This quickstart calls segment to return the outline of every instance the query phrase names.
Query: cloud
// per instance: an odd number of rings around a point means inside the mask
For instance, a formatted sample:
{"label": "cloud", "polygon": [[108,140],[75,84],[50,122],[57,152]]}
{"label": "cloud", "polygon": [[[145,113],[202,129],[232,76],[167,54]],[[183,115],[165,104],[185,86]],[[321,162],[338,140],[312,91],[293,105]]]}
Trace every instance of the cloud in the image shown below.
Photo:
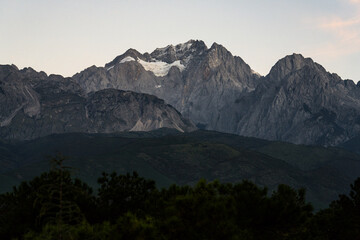
{"label": "cloud", "polygon": [[353,16],[349,15],[349,17],[329,16],[322,19],[318,20],[317,28],[331,35],[328,41],[315,51],[315,54],[335,58],[352,54],[356,53],[360,53],[360,0],[347,0],[346,3],[352,5],[355,12]]}
{"label": "cloud", "polygon": [[350,27],[355,25],[355,26],[360,24],[360,17],[358,18],[349,19],[345,20],[340,18],[336,18],[331,20],[328,22],[321,24],[321,27],[325,29],[335,29],[339,28]]}

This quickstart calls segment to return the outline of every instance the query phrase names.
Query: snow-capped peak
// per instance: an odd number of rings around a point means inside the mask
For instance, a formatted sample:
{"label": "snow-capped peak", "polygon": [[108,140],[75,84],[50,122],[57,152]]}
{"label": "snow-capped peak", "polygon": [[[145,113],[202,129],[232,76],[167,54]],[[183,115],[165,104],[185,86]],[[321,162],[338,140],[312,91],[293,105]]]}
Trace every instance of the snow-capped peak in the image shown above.
{"label": "snow-capped peak", "polygon": [[194,40],[191,40],[185,43],[181,43],[174,46],[173,45],[169,45],[165,47],[161,48],[156,48],[158,49],[154,50],[160,53],[159,55],[164,54],[165,54],[169,51],[172,51],[176,53],[176,54],[180,54],[183,53],[191,48],[193,41]]}
{"label": "snow-capped peak", "polygon": [[171,64],[164,62],[161,61],[149,62],[139,59],[136,61],[138,62],[143,66],[146,71],[150,71],[154,73],[155,76],[162,77],[167,75],[171,67],[175,66],[176,67],[181,71],[185,70],[185,66],[180,63],[180,60],[175,61],[172,63]]}
{"label": "snow-capped peak", "polygon": [[[126,56],[118,63],[122,64],[128,62],[135,61],[142,65],[145,70],[153,72],[155,76],[162,77],[167,75],[172,67],[176,67],[181,71],[185,70],[185,66],[178,60],[171,63],[168,63],[154,59],[152,60],[154,61],[146,61],[141,59],[137,57],[137,60],[134,58],[130,56]],[[114,67],[115,66],[111,66],[107,68],[108,71]]]}
{"label": "snow-capped peak", "polygon": [[183,52],[191,48],[193,42],[191,40],[185,43],[179,44],[175,46],[176,52]]}
{"label": "snow-capped peak", "polygon": [[165,47],[156,49],[151,53],[151,57],[152,57],[158,60],[164,61],[168,63],[171,63],[177,60],[181,60],[183,65],[184,63],[185,58],[189,58],[187,57],[192,54],[196,51],[196,45],[194,49],[194,45],[195,41],[194,40],[190,40],[190,41],[183,43],[175,45],[169,45]]}
{"label": "snow-capped peak", "polygon": [[122,63],[123,63],[131,61],[136,61],[133,57],[129,56],[128,56],[124,58],[119,62]]}

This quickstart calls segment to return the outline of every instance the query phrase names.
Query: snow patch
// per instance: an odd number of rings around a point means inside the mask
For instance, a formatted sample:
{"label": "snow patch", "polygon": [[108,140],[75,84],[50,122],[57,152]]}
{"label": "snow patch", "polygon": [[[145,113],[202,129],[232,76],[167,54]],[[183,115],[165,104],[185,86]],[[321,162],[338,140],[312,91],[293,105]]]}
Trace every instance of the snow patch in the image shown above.
{"label": "snow patch", "polygon": [[180,60],[178,60],[170,64],[161,61],[149,62],[143,61],[145,60],[138,59],[137,61],[143,66],[146,71],[150,71],[154,73],[155,76],[162,77],[167,75],[171,67],[175,66],[176,67],[181,71],[182,71],[186,68],[185,67],[184,65],[180,63]]}
{"label": "snow patch", "polygon": [[128,56],[124,58],[119,62],[122,63],[123,63],[131,61],[137,61],[132,57]]}
{"label": "snow patch", "polygon": [[[124,58],[120,61],[120,64],[125,63],[125,62],[136,61],[133,57],[128,56]],[[111,67],[107,68],[107,71],[112,70],[110,69],[114,68],[115,65],[112,65],[114,66],[109,66]]]}
{"label": "snow patch", "polygon": [[161,52],[162,55],[166,53],[166,51],[170,48],[174,49],[174,46],[172,45],[168,45],[168,46],[161,48],[157,48],[154,50]]}
{"label": "snow patch", "polygon": [[110,69],[114,68],[114,66],[110,66],[112,67],[107,68],[107,71],[112,70]]}
{"label": "snow patch", "polygon": [[170,45],[167,46],[162,48],[156,48],[155,51],[157,53],[156,57],[159,58],[165,55],[170,51],[174,52],[177,59],[181,58],[190,48],[192,53],[196,51],[196,49],[191,49],[193,42],[190,40],[189,42],[177,44],[176,46]]}
{"label": "snow patch", "polygon": [[190,42],[186,42],[188,43],[184,43],[176,45],[176,52],[180,51],[183,52],[186,50],[190,49],[192,45],[192,43]]}

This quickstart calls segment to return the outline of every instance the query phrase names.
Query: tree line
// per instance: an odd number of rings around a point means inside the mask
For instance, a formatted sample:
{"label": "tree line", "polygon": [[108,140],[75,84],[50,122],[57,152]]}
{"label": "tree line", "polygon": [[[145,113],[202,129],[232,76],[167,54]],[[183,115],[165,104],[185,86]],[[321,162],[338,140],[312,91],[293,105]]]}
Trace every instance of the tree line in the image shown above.
{"label": "tree line", "polygon": [[0,239],[21,239],[30,240],[56,239],[63,240],[92,239],[96,240],[119,239],[210,239],[232,239],[237,240],[278,239],[348,239],[355,240],[360,239],[360,177],[353,183],[349,195],[341,195],[326,208],[315,213],[311,204],[305,201],[305,189],[294,189],[286,185],[279,185],[276,191],[269,193],[267,189],[245,180],[238,183],[221,183],[217,181],[209,182],[201,180],[193,186],[183,186],[173,185],[167,188],[157,189],[154,181],[142,178],[135,172],[123,175],[103,173],[98,180],[99,188],[96,193],[85,183],[71,176],[71,169],[63,165],[64,157],[58,156],[52,159],[56,166],[51,170],[29,181],[21,183],[10,192],[0,195]]}

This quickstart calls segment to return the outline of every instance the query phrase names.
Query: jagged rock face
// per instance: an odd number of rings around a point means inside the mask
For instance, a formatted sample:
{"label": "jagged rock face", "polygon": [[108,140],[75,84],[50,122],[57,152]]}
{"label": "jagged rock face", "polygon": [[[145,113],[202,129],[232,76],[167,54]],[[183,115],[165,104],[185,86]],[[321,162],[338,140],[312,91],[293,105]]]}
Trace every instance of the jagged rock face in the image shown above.
{"label": "jagged rock face", "polygon": [[180,131],[189,131],[195,129],[194,125],[184,118],[172,107],[164,103],[164,101],[150,95],[111,89],[101,91],[87,95],[77,83],[70,78],[66,78],[56,75],[48,76],[44,73],[38,73],[31,69],[24,69],[20,71],[14,66],[0,66],[0,139],[31,139],[55,133],[77,132],[104,133],[123,131],[147,131],[163,127],[174,128]]}
{"label": "jagged rock face", "polygon": [[22,110],[24,114],[30,117],[33,117],[39,114],[40,108],[38,97],[38,93],[34,92],[29,82],[20,80],[20,73],[15,66],[0,66],[0,79],[2,79],[0,83],[0,127],[8,126],[19,111]]}
{"label": "jagged rock face", "polygon": [[[109,89],[118,89],[154,95],[175,107],[186,118],[191,120],[201,128],[273,140],[279,140],[305,144],[338,145],[360,134],[360,82],[356,85],[352,80],[343,81],[338,75],[328,73],[322,66],[298,54],[289,55],[278,61],[267,76],[262,77],[256,73],[239,57],[235,57],[221,45],[215,43],[208,49],[204,42],[191,40],[185,43],[157,49],[151,53],[142,54],[134,49],[130,49],[102,67],[93,66],[69,78],[53,75],[48,76],[44,73],[38,73],[29,68],[19,71],[15,66],[0,66],[0,130],[1,135],[10,138],[21,138],[42,136],[47,133],[75,131],[94,132],[107,132],[127,130],[147,130],[159,127],[170,127],[186,131],[194,127],[187,122],[174,110],[170,110],[165,103],[151,104],[149,98],[136,98],[133,92],[128,99],[122,93]],[[151,110],[145,111],[143,104]],[[74,112],[70,117],[68,112]]]}
{"label": "jagged rock face", "polygon": [[128,90],[155,95],[173,106],[182,113],[184,117],[189,118],[201,127],[221,131],[232,132],[236,130],[237,117],[233,114],[234,110],[229,107],[231,103],[235,101],[240,93],[252,91],[255,87],[259,78],[241,58],[235,57],[221,45],[213,44],[210,49],[201,41],[191,40],[185,43],[174,46],[170,45],[164,48],[158,48],[150,54],[141,54],[134,49],[130,49],[122,55],[117,57],[103,67],[91,67],[73,76],[73,77],[87,93],[109,88]]}
{"label": "jagged rock face", "polygon": [[288,56],[278,61],[266,77],[261,77],[257,74],[239,57],[235,57],[223,47],[214,43],[209,50],[202,41],[190,41],[186,43],[157,49],[150,54],[141,54],[132,48],[103,67],[91,67],[73,77],[86,92],[96,91],[100,89],[112,88],[129,90],[156,95],[172,105],[186,117],[190,119],[202,128],[274,140],[279,140],[307,144],[337,145],[359,134],[360,130],[360,84],[355,85],[351,80],[344,81],[335,74],[330,74],[320,65],[298,54]]}
{"label": "jagged rock face", "polygon": [[238,99],[237,103],[239,111],[238,113],[241,117],[238,123],[236,133],[241,135],[254,136],[267,139],[288,141],[295,143],[309,144],[336,145],[360,133],[360,89],[351,80],[343,81],[335,74],[329,74],[321,65],[314,63],[310,58],[305,58],[298,54],[294,54],[281,59],[271,70],[269,74],[261,80],[255,91]]}
{"label": "jagged rock face", "polygon": [[113,89],[108,89],[89,94],[85,107],[86,111],[86,117],[91,121],[93,129],[96,129],[96,132],[101,132],[110,133],[120,131],[148,131],[164,127],[169,128],[174,128],[182,132],[187,131],[195,130],[195,128],[191,122],[181,117],[180,113],[175,110],[172,106],[168,105],[162,100],[154,96],[146,94],[136,93],[128,91],[121,91]]}

